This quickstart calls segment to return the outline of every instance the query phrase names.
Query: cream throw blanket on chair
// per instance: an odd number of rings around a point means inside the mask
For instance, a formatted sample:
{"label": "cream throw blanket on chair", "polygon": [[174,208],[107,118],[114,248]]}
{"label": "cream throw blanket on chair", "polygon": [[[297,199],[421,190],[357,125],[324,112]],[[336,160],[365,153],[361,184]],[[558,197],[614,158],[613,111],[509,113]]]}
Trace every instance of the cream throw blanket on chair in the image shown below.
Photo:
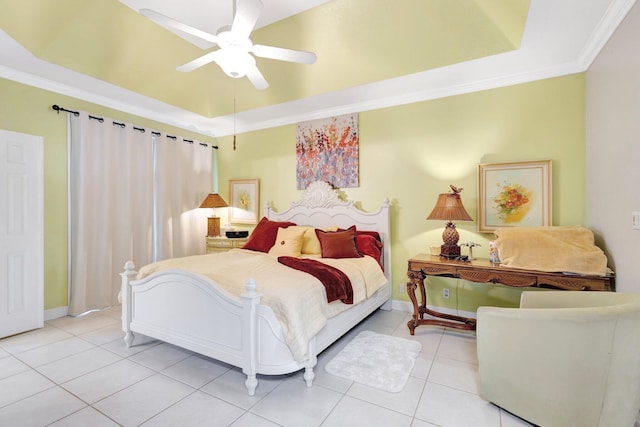
{"label": "cream throw blanket on chair", "polygon": [[496,243],[502,265],[514,268],[518,268],[552,272],[563,272],[604,276],[607,272],[607,259],[603,251],[594,244],[594,237],[592,231],[582,226],[551,226],[549,227],[509,227],[501,228],[495,231],[497,238]]}

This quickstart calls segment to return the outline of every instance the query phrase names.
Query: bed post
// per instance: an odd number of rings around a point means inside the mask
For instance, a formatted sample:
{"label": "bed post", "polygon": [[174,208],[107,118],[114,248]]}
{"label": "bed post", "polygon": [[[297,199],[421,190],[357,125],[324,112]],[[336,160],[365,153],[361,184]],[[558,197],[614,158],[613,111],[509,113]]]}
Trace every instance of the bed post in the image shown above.
{"label": "bed post", "polygon": [[130,328],[130,324],[132,315],[131,304],[131,297],[132,299],[131,288],[128,283],[134,279],[137,274],[134,263],[131,261],[127,261],[124,266],[125,270],[124,272],[120,274],[122,278],[121,286],[122,318],[122,329],[125,333],[124,341],[128,347],[131,347],[134,337]]}
{"label": "bed post", "polygon": [[313,382],[315,378],[314,368],[317,364],[316,338],[315,336],[310,342],[308,348],[309,360],[305,367],[305,371],[303,377],[306,383],[307,387],[312,387]]}
{"label": "bed post", "polygon": [[257,372],[258,342],[257,307],[260,302],[261,295],[256,291],[256,281],[251,277],[246,284],[246,290],[241,296],[243,305],[242,320],[245,329],[243,346],[247,351],[247,359],[243,367],[243,371],[247,377],[245,384],[250,396],[254,395],[258,383],[256,375]]}
{"label": "bed post", "polygon": [[386,197],[379,211],[384,215],[383,225],[384,223],[384,230],[380,232],[383,240],[382,257],[382,261],[384,268],[385,275],[388,279],[389,293],[389,297],[382,305],[380,309],[387,311],[392,310],[392,301],[391,296],[393,292],[393,278],[391,270],[391,248],[390,225],[390,213],[391,203],[388,197]]}

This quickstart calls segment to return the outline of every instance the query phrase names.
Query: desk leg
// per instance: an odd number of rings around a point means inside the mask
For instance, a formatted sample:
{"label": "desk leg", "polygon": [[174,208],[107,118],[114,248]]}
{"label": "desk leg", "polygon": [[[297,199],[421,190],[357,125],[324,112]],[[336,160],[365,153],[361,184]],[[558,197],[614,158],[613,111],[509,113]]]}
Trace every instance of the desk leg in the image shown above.
{"label": "desk leg", "polygon": [[[407,284],[407,293],[414,307],[414,312],[411,320],[407,324],[411,335],[414,335],[415,328],[418,326],[418,320],[422,319],[421,309],[426,303],[426,296],[424,286],[424,273],[421,271],[408,271],[409,282]],[[415,293],[417,286],[420,286],[422,301],[420,307],[418,304]]]}
{"label": "desk leg", "polygon": [[[415,328],[420,325],[436,325],[465,330],[476,330],[476,319],[442,313],[427,308],[427,299],[424,281],[425,275],[423,271],[413,271],[409,270],[407,274],[410,280],[407,284],[407,292],[409,297],[413,304],[414,310],[412,318],[407,324],[411,335],[414,335]],[[415,293],[417,287],[420,287],[421,300],[419,305]],[[425,313],[436,318],[431,318],[423,319]]]}

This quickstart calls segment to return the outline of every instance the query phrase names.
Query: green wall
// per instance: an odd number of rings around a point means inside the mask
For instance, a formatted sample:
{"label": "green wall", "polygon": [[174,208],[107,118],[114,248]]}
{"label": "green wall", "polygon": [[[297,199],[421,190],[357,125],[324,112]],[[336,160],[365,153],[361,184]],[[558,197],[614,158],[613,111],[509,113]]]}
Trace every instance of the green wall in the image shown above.
{"label": "green wall", "polygon": [[[440,244],[444,222],[425,220],[440,192],[448,192],[450,183],[463,188],[462,199],[472,217],[477,218],[477,164],[484,163],[522,161],[549,159],[553,160],[553,225],[585,224],[585,87],[584,73],[530,83],[390,108],[359,113],[360,157],[360,187],[343,189],[349,199],[359,201],[364,210],[375,210],[387,196],[392,201],[392,249],[393,299],[409,301],[406,294],[400,292],[399,285],[406,282],[407,259],[415,254],[429,251],[429,246]],[[228,196],[227,181],[234,178],[260,178],[261,205],[268,199],[276,210],[287,209],[289,202],[299,198],[295,180],[295,125],[237,135],[237,150],[233,150],[231,137],[220,138],[220,193]],[[519,292],[501,288],[436,280],[433,284],[430,303],[473,312],[478,304],[505,302],[509,306],[517,301]],[[475,222],[457,222],[461,242],[474,241],[483,246],[474,250],[474,256],[488,257],[488,244],[493,235],[477,233],[477,226]],[[455,292],[449,300],[442,300],[442,286],[458,288],[464,295]],[[465,297],[470,293],[475,294],[473,299]]]}
{"label": "green wall", "polygon": [[[585,83],[583,73],[558,78],[425,102],[359,113],[360,151],[360,187],[343,190],[350,199],[358,201],[364,210],[375,210],[387,196],[392,202],[392,268],[395,299],[408,301],[406,294],[400,292],[399,285],[406,282],[407,259],[441,242],[442,222],[425,220],[440,192],[447,192],[451,183],[464,188],[462,199],[469,213],[476,218],[477,164],[483,163],[553,159],[553,209],[554,225],[585,224]],[[45,137],[45,310],[67,305],[66,180],[66,119],[49,108],[55,104],[210,142],[216,142],[209,138],[72,98],[6,80],[0,80],[0,128]],[[237,135],[237,150],[233,150],[231,137],[219,138],[220,193],[228,198],[228,180],[234,178],[259,178],[261,202],[271,201],[275,209],[282,210],[299,197],[295,182],[295,125]],[[514,301],[513,290],[445,281],[433,283],[429,301],[437,305],[473,311],[478,304]],[[478,256],[487,257],[490,235],[476,233],[476,222],[458,222],[461,241],[473,241],[483,245],[474,252]],[[449,301],[440,298],[442,286],[455,287]]]}
{"label": "green wall", "polygon": [[57,114],[50,108],[56,104],[72,110],[83,110],[95,115],[102,115],[118,120],[207,142],[214,142],[211,138],[185,131],[125,113],[4,79],[0,79],[0,129],[42,136],[44,140],[44,284],[44,309],[50,309],[67,306],[67,183],[66,114]]}

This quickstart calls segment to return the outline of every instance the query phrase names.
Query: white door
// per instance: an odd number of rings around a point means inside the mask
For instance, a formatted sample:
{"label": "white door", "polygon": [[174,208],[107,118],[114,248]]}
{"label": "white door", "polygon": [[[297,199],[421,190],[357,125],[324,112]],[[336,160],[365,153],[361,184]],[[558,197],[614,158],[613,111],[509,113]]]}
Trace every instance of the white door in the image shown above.
{"label": "white door", "polygon": [[33,329],[42,327],[44,319],[43,282],[43,141],[41,137],[0,130],[0,338]]}

